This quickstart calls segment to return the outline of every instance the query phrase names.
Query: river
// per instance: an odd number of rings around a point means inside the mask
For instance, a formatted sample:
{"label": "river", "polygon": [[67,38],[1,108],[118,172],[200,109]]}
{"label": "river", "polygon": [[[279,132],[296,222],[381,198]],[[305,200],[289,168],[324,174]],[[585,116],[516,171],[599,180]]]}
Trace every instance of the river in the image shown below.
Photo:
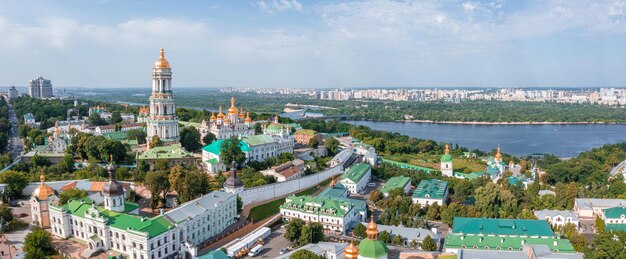
{"label": "river", "polygon": [[376,130],[396,132],[413,137],[457,144],[472,149],[479,149],[485,151],[493,150],[500,144],[503,152],[517,156],[521,156],[536,153],[550,153],[562,157],[575,157],[580,153],[607,144],[626,142],[626,125],[604,124],[580,125],[476,125],[388,122],[356,121],[345,121],[353,124],[366,126]]}

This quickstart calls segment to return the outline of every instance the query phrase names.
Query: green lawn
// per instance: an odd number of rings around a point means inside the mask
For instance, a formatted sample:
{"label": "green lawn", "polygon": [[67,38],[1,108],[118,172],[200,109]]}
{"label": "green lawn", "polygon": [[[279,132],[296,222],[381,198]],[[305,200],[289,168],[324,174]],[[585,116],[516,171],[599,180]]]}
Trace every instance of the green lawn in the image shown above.
{"label": "green lawn", "polygon": [[[250,211],[249,217],[248,218],[254,222],[257,222],[267,218],[280,212],[280,206],[285,202],[284,198],[276,200],[270,202],[253,207]],[[294,195],[310,195],[314,193],[320,189],[320,187],[324,187],[328,185],[332,180],[328,179],[317,185],[310,188],[297,193]]]}

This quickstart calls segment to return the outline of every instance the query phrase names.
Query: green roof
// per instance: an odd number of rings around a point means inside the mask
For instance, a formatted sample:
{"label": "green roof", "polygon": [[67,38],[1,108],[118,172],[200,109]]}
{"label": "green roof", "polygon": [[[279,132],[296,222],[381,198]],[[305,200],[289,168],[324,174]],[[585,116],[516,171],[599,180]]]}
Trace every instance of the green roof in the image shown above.
{"label": "green roof", "polygon": [[[101,207],[96,207],[102,216],[108,218],[107,225],[111,227],[125,231],[129,229],[140,232],[146,233],[151,238],[159,235],[170,229],[173,225],[163,216],[159,216],[152,218],[144,218],[128,214],[106,210]],[[59,207],[68,213],[79,217],[84,218],[89,209],[93,206],[93,201],[87,197],[84,198],[72,200],[66,204]],[[125,211],[131,211],[139,207],[136,204],[125,202]]]}
{"label": "green roof", "polygon": [[388,164],[402,168],[407,169],[416,170],[426,172],[428,173],[435,170],[431,168],[428,168],[409,164],[386,159],[382,159],[382,162]]}
{"label": "green roof", "polygon": [[448,154],[444,154],[443,156],[442,154],[441,161],[442,162],[451,162],[452,160],[452,156]]}
{"label": "green roof", "polygon": [[197,129],[200,129],[201,125],[201,123],[195,122],[181,121],[177,122],[185,127],[192,126]]}
{"label": "green roof", "polygon": [[448,188],[448,182],[435,179],[429,179],[427,180],[422,180],[418,185],[413,193],[412,197],[419,198],[443,199],[446,192]]}
{"label": "green roof", "polygon": [[198,259],[231,259],[221,250],[215,250],[203,255],[198,257]]}
{"label": "green roof", "polygon": [[381,192],[386,193],[387,193],[394,189],[399,188],[403,188],[408,184],[410,185],[411,178],[403,176],[396,176],[398,177],[393,177],[388,180],[380,190]]}
{"label": "green roof", "polygon": [[360,242],[358,252],[359,250],[359,258],[363,257],[368,258],[387,258],[388,254],[388,248],[383,241],[379,240],[364,239]]}
{"label": "green roof", "polygon": [[[343,187],[328,187],[318,194],[317,197],[333,198],[346,197],[347,195],[348,190],[344,187],[341,185]],[[335,186],[340,186],[340,184],[336,184]]]}
{"label": "green roof", "polygon": [[341,179],[349,179],[353,182],[355,183],[359,182],[364,175],[371,169],[370,165],[365,163],[359,163],[350,167],[346,173],[341,176]]}
{"label": "green roof", "polygon": [[475,235],[466,235],[455,233],[453,234],[448,234],[445,239],[444,248],[448,249],[452,248],[461,249],[498,250],[521,250],[524,245],[545,245],[549,247],[551,251],[562,253],[575,253],[575,250],[568,239],[562,239],[555,237],[546,238],[536,237],[506,236],[495,236],[483,235],[479,236]]}
{"label": "green roof", "polygon": [[622,231],[626,232],[626,224],[605,224],[605,230],[612,231]]}
{"label": "green roof", "polygon": [[489,175],[489,173],[483,172],[462,173],[460,172],[453,172],[453,176],[459,178],[470,180],[473,180],[482,177],[486,175]]}
{"label": "green roof", "polygon": [[612,208],[604,209],[603,212],[606,218],[612,218],[610,219],[619,218],[626,216],[626,207],[614,207]]}
{"label": "green roof", "polygon": [[454,217],[452,232],[458,234],[481,235],[496,235],[519,236],[530,236],[551,237],[555,236],[554,233],[546,220],[509,219],[472,218],[458,217]]}
{"label": "green roof", "polygon": [[114,131],[116,132],[104,133],[103,132],[102,136],[108,139],[117,140],[119,141],[128,139],[128,133],[125,131]]}
{"label": "green roof", "polygon": [[287,197],[288,201],[281,205],[280,208],[283,209],[295,210],[308,213],[313,214],[336,217],[343,217],[357,204],[353,204],[347,199],[342,199],[319,197],[315,197],[308,195],[303,196],[291,196]]}
{"label": "green roof", "polygon": [[271,131],[277,131],[282,130],[284,126],[280,123],[275,123],[273,122],[269,124],[266,128],[266,130]]}
{"label": "green roof", "polygon": [[[213,154],[218,155],[220,154],[221,147],[223,143],[226,140],[221,139],[220,140],[216,140],[212,142],[212,143],[208,145],[203,147],[202,150],[205,151],[209,152]],[[249,145],[242,141],[240,141],[240,147],[243,152],[249,152],[250,150]]]}
{"label": "green roof", "polygon": [[253,146],[271,143],[275,142],[275,140],[271,137],[267,135],[254,135],[252,136],[246,136],[241,139],[242,141],[251,146]]}
{"label": "green roof", "polygon": [[205,163],[213,164],[217,164],[219,163],[217,158],[213,158],[205,161],[207,162]]}
{"label": "green roof", "polygon": [[137,159],[172,159],[183,158],[187,157],[194,158],[193,154],[183,149],[180,143],[170,145],[157,147],[152,148],[138,155]]}

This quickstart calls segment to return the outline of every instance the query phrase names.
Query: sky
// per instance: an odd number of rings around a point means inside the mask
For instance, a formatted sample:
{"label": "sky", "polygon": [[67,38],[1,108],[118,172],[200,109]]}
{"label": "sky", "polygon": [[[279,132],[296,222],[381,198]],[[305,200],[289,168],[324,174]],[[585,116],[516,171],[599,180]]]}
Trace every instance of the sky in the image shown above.
{"label": "sky", "polygon": [[414,1],[366,0],[361,1],[245,0],[227,1],[85,0],[0,0],[0,85],[26,86],[28,80],[43,76],[59,87],[151,87],[151,69],[162,46],[172,67],[174,87],[278,87],[282,88],[403,87],[626,87],[626,0],[581,1],[577,0],[487,1],[426,0]]}

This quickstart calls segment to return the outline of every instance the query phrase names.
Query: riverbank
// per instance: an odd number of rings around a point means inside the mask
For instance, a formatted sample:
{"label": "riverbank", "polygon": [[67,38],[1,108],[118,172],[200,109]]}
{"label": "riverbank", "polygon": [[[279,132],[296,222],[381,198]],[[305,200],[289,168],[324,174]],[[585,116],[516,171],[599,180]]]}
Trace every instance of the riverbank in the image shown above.
{"label": "riverbank", "polygon": [[464,121],[443,121],[421,120],[400,120],[396,122],[415,123],[443,124],[451,124],[474,125],[592,125],[596,124],[601,125],[611,124],[615,125],[619,124],[623,124],[625,123],[611,122],[546,122],[548,121],[542,122],[492,122],[472,121],[468,122]]}

